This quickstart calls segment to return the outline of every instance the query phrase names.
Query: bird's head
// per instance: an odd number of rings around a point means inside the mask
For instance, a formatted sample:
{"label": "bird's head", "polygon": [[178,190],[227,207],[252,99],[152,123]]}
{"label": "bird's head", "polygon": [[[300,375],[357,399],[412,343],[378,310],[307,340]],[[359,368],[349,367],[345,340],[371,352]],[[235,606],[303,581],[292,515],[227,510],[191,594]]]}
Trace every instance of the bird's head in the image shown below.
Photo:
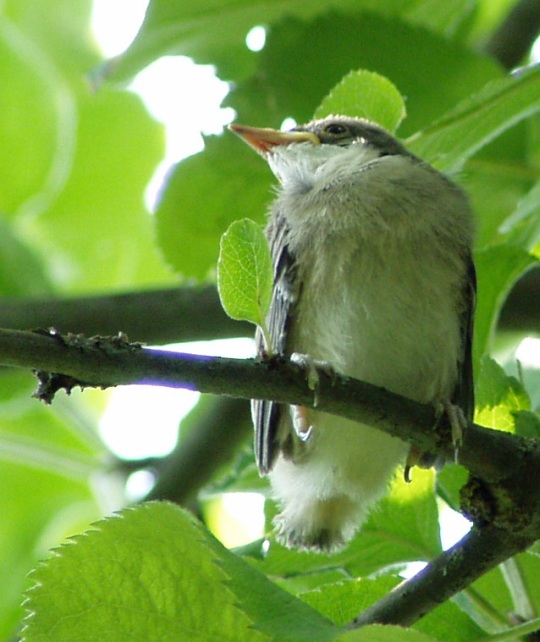
{"label": "bird's head", "polygon": [[396,155],[408,155],[407,151],[392,135],[379,125],[364,119],[335,115],[297,126],[288,131],[281,131],[269,128],[259,128],[237,124],[233,124],[228,127],[266,159],[274,173],[284,185],[290,176],[301,169],[303,173],[316,173],[326,166],[331,159],[340,163],[349,161],[355,166],[372,161],[383,156]]}

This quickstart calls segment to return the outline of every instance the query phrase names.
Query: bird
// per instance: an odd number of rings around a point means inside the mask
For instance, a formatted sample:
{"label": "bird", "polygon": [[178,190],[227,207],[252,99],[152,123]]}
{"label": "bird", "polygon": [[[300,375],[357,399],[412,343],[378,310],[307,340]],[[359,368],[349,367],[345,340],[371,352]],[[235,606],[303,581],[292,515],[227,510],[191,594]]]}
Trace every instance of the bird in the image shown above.
{"label": "bird", "polygon": [[[334,114],[285,131],[235,124],[228,126],[266,160],[278,182],[265,229],[273,264],[273,292],[266,322],[272,346],[266,346],[261,331],[256,336],[258,356],[265,358],[269,351],[299,358],[304,365],[325,363],[335,372],[373,384],[448,413],[456,446],[462,429],[472,420],[474,405],[472,346],[476,283],[472,252],[474,236],[473,214],[466,194],[452,180],[406,149],[405,145],[377,123],[360,118]],[[345,547],[367,518],[370,511],[387,491],[398,468],[404,466],[407,480],[412,466],[440,466],[441,460],[435,453],[418,451],[404,442],[372,427],[310,408],[253,399],[254,452],[260,474],[269,477],[272,492],[281,511],[274,521],[276,540],[290,548],[331,553]]]}

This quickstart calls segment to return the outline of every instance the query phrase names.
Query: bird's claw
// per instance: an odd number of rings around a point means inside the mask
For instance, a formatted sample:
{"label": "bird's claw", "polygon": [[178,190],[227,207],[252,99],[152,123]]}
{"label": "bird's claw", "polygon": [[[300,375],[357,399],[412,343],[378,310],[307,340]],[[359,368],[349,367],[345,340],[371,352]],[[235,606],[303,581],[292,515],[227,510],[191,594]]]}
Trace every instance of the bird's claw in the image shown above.
{"label": "bird's claw", "polygon": [[336,373],[333,367],[329,362],[315,359],[309,355],[301,353],[292,353],[290,357],[291,361],[301,367],[306,372],[306,376],[309,389],[314,392],[314,407],[317,407],[318,403],[318,391],[320,379],[318,369],[320,369],[331,378],[335,377]]}
{"label": "bird's claw", "polygon": [[459,452],[463,442],[463,434],[468,425],[468,422],[462,409],[458,405],[454,404],[447,400],[441,400],[436,407],[438,421],[444,412],[445,412],[451,427],[451,431],[452,443],[454,447],[454,462],[458,464]]}
{"label": "bird's claw", "polygon": [[[451,427],[452,443],[454,447],[454,462],[458,464],[459,450],[463,441],[463,432],[467,427],[468,423],[462,409],[458,406],[448,401],[440,401],[435,404],[436,418],[436,425],[440,420],[445,412]],[[435,467],[438,471],[444,464],[444,459],[428,451],[424,452],[415,446],[411,446],[404,468],[404,479],[408,484],[411,480],[411,469],[415,466],[426,468]]]}
{"label": "bird's claw", "polygon": [[313,430],[313,426],[310,423],[307,410],[304,406],[294,405],[291,408],[291,414],[292,424],[296,434],[302,442],[307,442],[311,436]]}

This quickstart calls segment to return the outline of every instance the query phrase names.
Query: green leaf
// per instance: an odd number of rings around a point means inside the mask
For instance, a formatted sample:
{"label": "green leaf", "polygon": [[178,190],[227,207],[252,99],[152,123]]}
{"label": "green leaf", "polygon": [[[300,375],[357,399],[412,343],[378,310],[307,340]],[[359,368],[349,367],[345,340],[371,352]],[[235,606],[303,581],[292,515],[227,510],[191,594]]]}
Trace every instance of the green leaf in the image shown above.
{"label": "green leaf", "polygon": [[436,480],[438,496],[450,506],[456,512],[460,512],[460,490],[466,483],[468,479],[468,471],[460,465],[446,465],[443,470],[438,473]]}
{"label": "green leaf", "polygon": [[215,268],[221,236],[233,221],[243,217],[255,218],[258,214],[262,223],[264,212],[264,203],[269,194],[270,173],[264,161],[230,132],[225,135],[206,139],[204,152],[188,158],[177,165],[171,174],[156,213],[157,236],[160,247],[168,263],[187,278],[206,279]]}
{"label": "green leaf", "polygon": [[327,642],[335,637],[337,629],[315,611],[274,585],[221,545],[190,515],[172,504],[155,502],[142,505],[97,523],[92,530],[56,550],[55,555],[33,573],[34,586],[25,605],[30,612],[23,638],[24,642],[71,642],[75,639],[81,642],[99,639],[104,641],[133,640],[164,642],[182,639],[197,640],[264,641]]}
{"label": "green leaf", "polygon": [[[24,636],[25,642],[41,641],[70,642],[75,638],[81,642],[99,639],[104,641],[133,640],[164,642],[182,639],[199,640],[213,639],[230,640],[264,640],[268,638],[249,629],[250,621],[235,605],[235,597],[225,584],[227,577],[216,563],[216,559],[202,540],[200,530],[192,519],[171,505],[149,504],[97,523],[94,529],[56,550],[52,558],[34,572],[35,587],[30,591],[27,608],[31,613]],[[219,617],[209,617],[209,605]]]}
{"label": "green leaf", "polygon": [[16,234],[15,225],[4,219],[0,219],[0,294],[4,296],[20,296],[43,295],[51,292],[51,284],[46,275],[44,262],[33,249],[21,239],[20,235]]}
{"label": "green leaf", "polygon": [[[403,579],[398,576],[382,576],[374,579],[362,579],[332,583],[314,590],[305,592],[300,595],[302,599],[325,615],[338,625],[342,626],[350,622],[353,618],[390,592]],[[479,638],[486,633],[467,615],[449,600],[426,615],[414,625],[414,629],[430,635],[435,639],[447,642],[468,642]]]}
{"label": "green leaf", "polygon": [[460,170],[467,159],[514,124],[540,111],[540,67],[529,68],[507,78],[489,82],[478,91],[461,102],[440,119],[423,131],[409,139],[408,146],[413,152],[435,165],[442,171],[455,172]]}
{"label": "green leaf", "polygon": [[459,28],[475,13],[476,5],[468,0],[445,0],[445,2],[440,2],[440,0],[426,0],[413,6],[405,13],[407,19],[424,26],[432,30],[440,32],[450,37],[455,35]]}
{"label": "green leaf", "polygon": [[0,83],[4,90],[2,96],[2,118],[0,122],[0,174],[2,178],[0,189],[0,211],[13,215],[22,211],[30,212],[34,215],[42,212],[62,187],[70,171],[74,148],[76,117],[73,98],[63,78],[48,55],[34,40],[4,17],[0,26]]}
{"label": "green leaf", "polygon": [[[456,595],[454,599],[457,604],[483,627],[492,632],[507,630],[508,613],[516,613],[516,607],[504,575],[501,571],[501,567],[497,567],[482,576],[471,586],[471,590],[464,591]],[[512,559],[517,563],[523,577],[529,598],[533,606],[533,612],[537,612],[540,605],[540,558],[525,551]]]}
{"label": "green leaf", "polygon": [[51,58],[59,69],[72,81],[73,86],[80,86],[82,72],[84,73],[99,61],[100,56],[90,29],[88,29],[92,8],[88,0],[50,0],[45,4],[39,0],[6,0],[2,5],[2,15],[13,21],[21,32],[28,36],[40,47],[43,54]]}
{"label": "green leaf", "polygon": [[485,632],[467,613],[463,611],[453,602],[448,600],[429,613],[424,617],[414,624],[414,629],[430,635],[435,639],[447,642],[469,642],[473,640],[480,640],[485,636]]}
{"label": "green leaf", "polygon": [[406,483],[399,471],[394,481],[391,491],[371,514],[368,521],[343,555],[346,561],[345,566],[354,576],[365,575],[395,564],[417,561],[428,561],[441,552],[438,512],[434,490],[435,482],[435,471],[415,468],[412,473],[412,483]]}
{"label": "green leaf", "polygon": [[[399,129],[402,136],[410,135],[438,118],[487,82],[503,75],[495,63],[470,51],[463,46],[415,25],[365,11],[346,14],[331,12],[310,20],[287,18],[273,25],[268,33],[265,48],[258,54],[256,71],[250,79],[239,83],[226,100],[238,112],[238,121],[250,124],[279,127],[285,117],[291,116],[298,122],[305,122],[311,119],[322,98],[351,71],[351,67],[367,69],[389,78],[406,98],[408,117]],[[429,81],[419,70],[427,69],[425,61],[429,61]]]}
{"label": "green leaf", "polygon": [[[527,170],[527,155],[525,151],[517,153],[510,152],[510,146],[507,142],[509,137],[516,143],[522,123],[504,133],[487,147],[483,149],[467,163],[466,171],[453,177],[462,185],[469,197],[477,223],[476,248],[481,249],[502,243],[509,244],[528,250],[529,242],[523,238],[519,238],[519,222],[510,229],[505,224],[531,187],[530,175],[534,175],[535,169]],[[520,167],[518,171],[511,171],[512,167]],[[528,226],[524,218],[523,225]],[[491,150],[497,148],[496,154]]]}
{"label": "green leaf", "polygon": [[265,320],[271,301],[273,277],[272,263],[269,246],[261,227],[250,219],[243,219],[233,223],[221,238],[218,266],[218,289],[222,305],[228,315],[237,320],[246,320],[264,328]]}
{"label": "green leaf", "polygon": [[475,421],[485,426],[506,431],[514,431],[515,425],[515,418],[514,413],[524,410],[530,410],[530,401],[520,382],[515,378],[507,375],[501,366],[493,359],[485,355],[481,360],[479,369],[476,374],[476,406]]}
{"label": "green leaf", "polygon": [[[518,364],[516,361],[515,365],[519,367],[516,368],[518,376],[523,382],[531,398],[531,406],[536,413],[540,413],[540,369],[531,364],[524,365],[523,363]],[[510,374],[512,371],[510,368]]]}
{"label": "green leaf", "polygon": [[231,581],[227,584],[235,593],[237,601],[253,620],[255,628],[269,634],[274,642],[329,642],[340,632],[330,622],[318,612],[280,588],[238,556],[224,549],[213,537],[207,541],[215,552],[221,552],[221,567],[229,574]]}
{"label": "green leaf", "polygon": [[404,100],[395,85],[382,75],[365,70],[351,71],[337,84],[323,100],[315,112],[315,118],[321,118],[333,114],[341,114],[368,119],[378,123],[391,132],[395,131],[405,116],[406,112]]}
{"label": "green leaf", "polygon": [[530,411],[524,410],[514,411],[513,415],[515,420],[515,433],[520,436],[529,439],[540,439],[540,419],[538,415]]}
{"label": "green leaf", "polygon": [[436,639],[423,633],[411,629],[407,629],[398,626],[384,625],[370,625],[357,630],[347,632],[336,638],[340,642],[437,642]]}
{"label": "green leaf", "polygon": [[152,220],[144,205],[144,191],[163,152],[163,128],[151,119],[140,98],[129,92],[105,88],[94,94],[82,92],[77,101],[78,117],[77,145],[69,177],[62,191],[49,209],[40,216],[28,221],[24,229],[32,239],[39,238],[41,246],[61,284],[70,290],[116,288],[134,284],[166,282],[172,278],[156,248],[152,232]]}
{"label": "green leaf", "polygon": [[172,3],[168,0],[151,0],[145,19],[138,36],[125,54],[109,69],[115,79],[126,80],[153,60],[163,55],[172,54],[188,55],[201,63],[218,64],[220,74],[228,78],[246,74],[253,69],[256,56],[246,48],[245,38],[250,29],[257,25],[271,25],[284,16],[310,18],[331,9],[344,11],[364,8],[374,10],[384,14],[397,14],[417,4],[417,0],[326,0],[308,3],[303,0],[291,0],[286,3],[240,0],[232,4],[227,0],[202,0],[196,4],[181,2]]}
{"label": "green leaf", "polygon": [[329,583],[318,588],[301,593],[299,597],[339,626],[343,626],[353,620],[356,616],[387,594],[398,584],[403,580],[399,577],[386,575],[373,579],[363,578],[352,580]]}
{"label": "green leaf", "polygon": [[529,268],[537,262],[535,258],[521,249],[510,245],[499,245],[486,248],[475,253],[475,262],[478,278],[478,299],[475,322],[474,353],[474,364],[476,368],[482,355],[489,353],[494,330],[501,307],[512,286]]}
{"label": "green leaf", "polygon": [[[501,226],[501,232],[504,236],[506,242],[530,251],[535,247],[540,240],[540,180],[534,184],[534,185],[524,196],[520,201],[512,214],[505,220]],[[536,253],[540,258],[540,253]]]}
{"label": "green leaf", "polygon": [[[22,398],[0,403],[0,478],[3,482],[0,497],[0,513],[3,517],[0,535],[0,640],[12,639],[23,615],[21,605],[23,592],[29,585],[28,574],[39,558],[45,556],[49,547],[87,526],[100,515],[102,498],[101,493],[110,497],[122,491],[112,483],[112,478],[98,475],[103,466],[103,450],[82,441],[72,429],[77,410],[70,408],[69,417],[62,416],[60,398],[52,409],[33,402],[26,406]],[[2,390],[6,387],[5,375],[2,379]],[[99,478],[99,493],[94,482]]]}

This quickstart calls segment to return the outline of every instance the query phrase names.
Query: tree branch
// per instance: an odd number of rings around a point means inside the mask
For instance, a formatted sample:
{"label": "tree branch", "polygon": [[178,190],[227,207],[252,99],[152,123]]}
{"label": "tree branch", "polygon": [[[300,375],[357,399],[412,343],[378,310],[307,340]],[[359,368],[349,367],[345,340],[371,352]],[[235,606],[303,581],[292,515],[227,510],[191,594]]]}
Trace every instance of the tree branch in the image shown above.
{"label": "tree branch", "polygon": [[508,558],[525,549],[533,543],[529,537],[525,537],[492,527],[481,529],[474,529],[459,542],[432,561],[414,577],[401,584],[383,598],[360,614],[349,626],[355,628],[374,623],[409,626],[471,583],[483,574]]}
{"label": "tree branch", "polygon": [[[48,400],[61,386],[69,389],[75,385],[103,386],[142,383],[194,389],[209,393],[245,398],[259,398],[312,407],[370,425],[413,444],[422,450],[434,451],[451,459],[454,451],[446,418],[437,423],[433,406],[417,403],[367,383],[319,370],[319,383],[316,394],[310,388],[304,371],[299,365],[279,356],[265,361],[230,359],[181,354],[143,348],[119,338],[86,338],[76,335],[61,336],[57,333],[0,330],[0,363],[64,374],[47,377],[41,371],[40,378],[53,386],[44,392]],[[372,621],[411,623],[467,585],[475,578],[540,538],[540,487],[530,481],[540,478],[540,443],[471,424],[464,433],[459,462],[473,474],[461,495],[463,507],[476,523],[472,533],[451,549],[437,558],[422,572],[357,618],[351,626],[357,627]]]}
{"label": "tree branch", "polygon": [[[77,385],[100,387],[136,384],[150,384],[191,389],[202,392],[248,399],[254,398],[269,399],[279,402],[314,407],[315,395],[308,385],[303,369],[283,356],[263,361],[200,356],[143,348],[138,344],[130,344],[119,338],[85,338],[78,335],[61,335],[57,333],[0,330],[0,364],[68,375],[67,381],[59,380],[59,388]],[[316,409],[368,424],[425,450],[433,450],[451,459],[455,453],[446,419],[442,418],[438,426],[434,408],[405,398],[373,385],[339,375],[332,376],[320,369]],[[514,435],[471,425],[465,433],[459,461],[477,477],[491,483],[500,483],[518,473],[529,450],[529,442]]]}
{"label": "tree branch", "polygon": [[[212,284],[200,288],[186,286],[137,292],[116,293],[99,296],[87,296],[68,298],[32,298],[26,299],[2,298],[0,308],[0,328],[23,330],[54,327],[60,332],[69,331],[88,335],[110,335],[122,330],[132,340],[158,345],[169,343],[253,336],[252,324],[232,320],[223,311],[216,288]],[[515,286],[502,310],[500,321],[500,328],[520,331],[538,331],[540,314],[540,271],[532,269]]]}
{"label": "tree branch", "polygon": [[131,340],[157,344],[237,337],[251,336],[254,332],[252,324],[235,321],[229,318],[222,309],[215,286],[208,285],[200,288],[190,286],[158,289],[147,291],[67,298],[20,299],[2,298],[0,308],[0,327],[21,330],[53,327],[60,331],[79,332],[88,336],[114,334],[119,331],[126,333]]}

